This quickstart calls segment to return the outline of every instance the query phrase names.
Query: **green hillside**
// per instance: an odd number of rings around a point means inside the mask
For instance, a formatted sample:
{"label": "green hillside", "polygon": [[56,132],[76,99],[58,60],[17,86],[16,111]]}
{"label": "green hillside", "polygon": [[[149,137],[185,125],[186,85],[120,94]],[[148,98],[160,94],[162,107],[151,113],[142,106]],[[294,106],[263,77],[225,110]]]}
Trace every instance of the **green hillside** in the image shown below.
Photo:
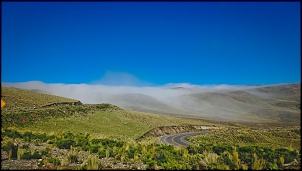
{"label": "green hillside", "polygon": [[85,105],[73,106],[68,105],[62,106],[57,106],[49,108],[18,110],[4,110],[2,113],[2,128],[16,127],[20,130],[30,130],[36,132],[41,132],[42,129],[44,133],[55,133],[63,131],[64,132],[68,131],[80,133],[87,133],[91,134],[95,137],[107,137],[123,139],[134,139],[138,138],[146,132],[153,128],[160,126],[194,125],[213,125],[213,122],[201,120],[154,114],[145,113],[122,109],[116,106],[108,104],[97,104],[93,105],[83,104]]}
{"label": "green hillside", "polygon": [[31,108],[35,107],[37,108],[42,106],[51,104],[55,103],[68,102],[78,102],[78,100],[61,97],[53,95],[45,94],[33,91],[25,90],[16,88],[12,88],[1,86],[1,99],[5,101],[6,105],[5,108]]}
{"label": "green hillside", "polygon": [[[83,114],[73,115],[69,117],[63,118],[56,118],[54,117],[46,121],[38,122],[25,128],[35,131],[43,130],[44,132],[51,133],[62,131],[67,133],[67,131],[81,133],[89,133],[96,137],[107,137],[123,139],[134,139],[138,138],[146,132],[153,128],[160,126],[167,126],[190,125],[213,125],[213,123],[207,121],[192,119],[183,118],[139,112],[117,108],[113,109],[106,109],[102,110],[88,111],[87,114]],[[85,108],[89,106],[84,105],[80,108]],[[94,108],[95,105],[92,105],[91,108]]]}
{"label": "green hillside", "polygon": [[[58,106],[40,107],[49,104],[67,102],[77,102],[77,100],[36,92],[14,88],[2,87],[2,98],[6,103],[5,108],[10,110],[2,110],[2,128],[16,127],[20,130],[29,130],[37,132],[53,133],[69,131],[81,133],[90,133],[97,137],[109,137],[127,139],[127,138],[136,139],[154,127],[163,126],[192,125],[212,125],[214,123],[202,120],[183,118],[179,117],[155,114],[151,114],[142,112],[138,112],[130,110],[122,109],[114,105],[106,104],[85,104],[73,106],[71,105],[60,105]],[[32,108],[35,104],[36,108]]]}

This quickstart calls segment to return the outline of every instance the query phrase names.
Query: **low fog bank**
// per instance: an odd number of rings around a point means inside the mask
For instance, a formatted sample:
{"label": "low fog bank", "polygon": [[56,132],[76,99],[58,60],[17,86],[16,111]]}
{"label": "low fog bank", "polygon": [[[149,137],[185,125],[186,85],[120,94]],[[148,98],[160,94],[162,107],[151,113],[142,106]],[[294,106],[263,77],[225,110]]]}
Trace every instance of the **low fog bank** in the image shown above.
{"label": "low fog bank", "polygon": [[[3,86],[19,88],[30,90],[37,90],[50,94],[79,100],[85,104],[89,104],[110,103],[126,109],[152,113],[173,115],[178,116],[193,117],[221,121],[273,122],[279,122],[283,120],[300,120],[300,110],[297,109],[296,104],[299,102],[293,102],[293,97],[300,96],[300,84],[282,84],[254,86],[238,85],[206,85],[202,86],[185,83],[175,84],[168,84],[161,86],[146,86],[142,87],[128,86],[99,85],[97,84],[51,84],[38,81],[30,81],[32,82],[8,83],[2,83]],[[287,101],[285,108],[281,106],[280,101],[274,97],[278,97],[285,96],[292,101]],[[288,92],[292,92],[294,96],[289,96]]]}
{"label": "low fog bank", "polygon": [[146,87],[124,86],[116,86],[100,85],[92,84],[94,85],[86,84],[73,84],[49,83],[45,83],[38,81],[31,81],[27,82],[10,83],[8,82],[2,84],[3,86],[12,87],[30,90],[40,90],[44,92],[48,92],[49,94],[71,98],[79,100],[83,103],[88,104],[95,104],[108,102],[111,97],[115,95],[122,94],[130,94],[128,93],[137,94],[141,94],[145,95],[150,96],[161,101],[166,101],[170,99],[178,96],[192,93],[211,92],[220,92],[238,90],[245,90],[254,88],[257,86],[247,86],[241,85],[237,86],[229,85],[207,85],[203,86],[195,85],[184,83],[176,84],[172,83],[161,86]]}

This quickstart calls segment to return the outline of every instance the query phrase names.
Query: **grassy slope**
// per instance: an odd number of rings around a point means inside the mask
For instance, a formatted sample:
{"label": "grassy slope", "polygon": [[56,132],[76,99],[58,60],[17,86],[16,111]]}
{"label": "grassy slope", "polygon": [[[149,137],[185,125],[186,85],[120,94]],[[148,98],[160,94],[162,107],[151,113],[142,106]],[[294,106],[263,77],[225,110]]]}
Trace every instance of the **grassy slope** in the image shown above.
{"label": "grassy slope", "polygon": [[57,102],[76,102],[79,100],[70,99],[68,98],[51,95],[41,93],[37,92],[31,91],[15,88],[10,88],[2,86],[1,87],[1,95],[3,96],[0,98],[6,102],[6,104],[5,108],[16,108],[29,107],[33,107],[34,105],[37,107]]}
{"label": "grassy slope", "polygon": [[[193,119],[189,119],[139,112],[121,109],[110,105],[107,109],[100,110],[95,108],[98,105],[64,106],[52,107],[44,109],[39,109],[38,106],[56,102],[76,101],[76,100],[25,90],[13,88],[2,87],[2,92],[3,98],[7,104],[6,108],[11,108],[15,110],[9,111],[3,110],[3,120],[7,122],[11,120],[22,120],[22,123],[29,122],[29,124],[22,124],[22,127],[17,125],[18,129],[29,130],[36,132],[40,132],[53,133],[62,131],[63,132],[67,131],[76,132],[89,133],[95,136],[103,137],[128,138],[135,139],[156,126],[166,126],[191,124],[196,125],[213,125],[213,123],[201,120]],[[25,109],[25,107],[31,107],[35,104],[38,109]],[[4,126],[16,126],[16,124],[11,125],[5,123]],[[52,111],[57,113],[56,117],[53,117]],[[76,111],[85,111],[85,113],[78,112]],[[17,115],[20,117],[11,116],[9,115]],[[22,108],[19,111],[18,108]]]}
{"label": "grassy slope", "polygon": [[64,132],[68,131],[72,132],[76,132],[89,133],[95,137],[105,137],[120,138],[124,139],[127,138],[134,139],[139,137],[152,128],[158,126],[187,125],[191,124],[196,125],[213,125],[213,123],[201,120],[181,118],[175,117],[152,114],[121,109],[115,110],[98,110],[94,112],[90,112],[86,115],[74,115],[70,117],[64,118],[54,118],[44,122],[44,121],[29,125],[23,129],[29,129],[36,132],[43,130],[43,132],[49,133],[53,133],[61,131]]}
{"label": "grassy slope", "polygon": [[266,146],[272,148],[274,147],[277,148],[283,147],[299,149],[301,148],[301,131],[300,127],[296,126],[289,127],[280,129],[257,129],[243,128],[237,129],[239,128],[234,128],[224,129],[211,134],[205,135],[200,135],[190,138],[190,142],[201,144],[206,144],[210,142],[214,144],[224,143],[234,145],[253,145]]}

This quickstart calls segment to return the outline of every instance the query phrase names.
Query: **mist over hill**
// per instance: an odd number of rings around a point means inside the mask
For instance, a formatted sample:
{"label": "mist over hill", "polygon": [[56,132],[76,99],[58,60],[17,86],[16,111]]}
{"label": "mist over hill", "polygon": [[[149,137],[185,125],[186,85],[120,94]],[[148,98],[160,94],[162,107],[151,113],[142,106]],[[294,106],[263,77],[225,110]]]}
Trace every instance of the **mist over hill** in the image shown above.
{"label": "mist over hill", "polygon": [[32,82],[14,83],[2,83],[3,86],[20,88],[29,90],[33,90],[55,95],[79,100],[83,103],[93,104],[102,103],[110,103],[126,109],[161,114],[182,116],[222,121],[264,122],[296,122],[300,121],[301,115],[300,107],[301,95],[301,88],[300,83],[286,84],[248,86],[244,85],[211,85],[203,86],[187,84],[168,84],[163,86],[151,87],[116,86],[77,84],[48,84],[37,81]]}

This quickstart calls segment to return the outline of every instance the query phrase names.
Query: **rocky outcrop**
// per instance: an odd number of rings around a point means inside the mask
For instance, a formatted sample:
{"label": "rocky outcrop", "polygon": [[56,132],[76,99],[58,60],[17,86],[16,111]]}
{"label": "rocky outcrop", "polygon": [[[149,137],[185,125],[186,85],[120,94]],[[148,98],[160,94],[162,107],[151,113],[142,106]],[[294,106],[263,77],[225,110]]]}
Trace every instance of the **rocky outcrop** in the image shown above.
{"label": "rocky outcrop", "polygon": [[185,126],[163,126],[154,128],[147,132],[143,135],[136,140],[138,140],[147,137],[157,137],[170,134],[174,134],[188,132],[193,132],[205,130],[216,130],[221,128],[214,126],[192,125],[187,125]]}
{"label": "rocky outcrop", "polygon": [[82,105],[81,101],[78,101],[74,102],[60,102],[52,103],[47,105],[41,106],[44,107],[48,107],[62,105]]}

